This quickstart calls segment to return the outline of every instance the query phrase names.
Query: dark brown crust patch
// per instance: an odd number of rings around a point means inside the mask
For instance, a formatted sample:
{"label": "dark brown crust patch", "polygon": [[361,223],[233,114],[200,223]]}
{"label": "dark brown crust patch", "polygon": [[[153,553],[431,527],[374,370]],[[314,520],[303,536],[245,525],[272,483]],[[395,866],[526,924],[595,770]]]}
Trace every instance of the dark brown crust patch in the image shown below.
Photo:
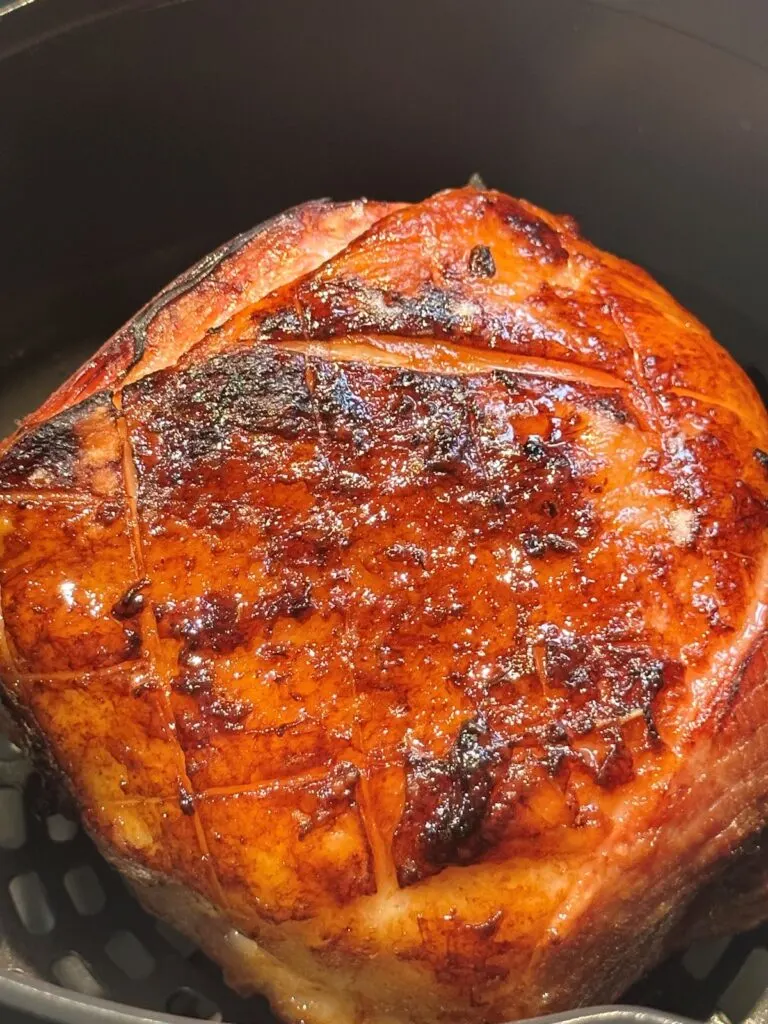
{"label": "dark brown crust patch", "polygon": [[498,205],[504,222],[515,232],[520,234],[525,240],[528,255],[546,264],[560,265],[568,262],[568,251],[563,247],[557,232],[541,219],[533,215],[520,204],[503,197]]}
{"label": "dark brown crust patch", "polygon": [[412,755],[408,758],[406,781],[406,805],[393,839],[393,852],[399,884],[405,886],[420,880],[451,864],[469,863],[477,859],[487,842],[481,832],[494,782],[494,771],[498,758],[494,751],[487,723],[481,717],[463,724],[450,751],[446,758]]}
{"label": "dark brown crust patch", "polygon": [[138,616],[145,606],[145,596],[143,592],[150,584],[149,579],[145,577],[130,586],[112,608],[112,615],[119,619],[129,619]]}
{"label": "dark brown crust patch", "polygon": [[[69,490],[75,488],[89,489],[90,481],[83,464],[90,452],[84,448],[84,430],[98,418],[114,427],[116,419],[110,394],[102,393],[84,401],[23,434],[0,459],[0,490],[21,489],[26,488],[39,490],[56,489]],[[117,460],[113,457],[113,469]]]}
{"label": "dark brown crust patch", "polygon": [[468,264],[470,273],[474,276],[478,277],[487,278],[493,277],[496,272],[496,266],[490,248],[484,245],[476,245],[470,252]]}

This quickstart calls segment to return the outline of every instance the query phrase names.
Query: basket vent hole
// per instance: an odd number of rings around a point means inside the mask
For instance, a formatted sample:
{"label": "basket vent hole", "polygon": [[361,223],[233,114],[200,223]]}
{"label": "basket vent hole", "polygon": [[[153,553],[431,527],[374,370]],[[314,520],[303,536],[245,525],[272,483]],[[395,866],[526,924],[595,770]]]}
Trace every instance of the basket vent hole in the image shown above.
{"label": "basket vent hole", "polygon": [[166,1002],[167,1011],[174,1014],[206,1021],[221,1022],[223,1018],[222,1014],[214,1002],[193,989],[186,987],[181,987],[169,996]]}
{"label": "basket vent hole", "polygon": [[719,1000],[719,1005],[731,1020],[744,1020],[764,993],[768,971],[768,951],[759,948],[752,950],[734,979]]}
{"label": "basket vent hole", "polygon": [[45,935],[52,931],[55,923],[55,919],[44,887],[37,873],[32,872],[15,876],[9,884],[9,891],[12,901],[20,920],[29,933],[35,935]]}
{"label": "basket vent hole", "polygon": [[185,958],[189,958],[198,948],[196,944],[188,938],[164,922],[158,921],[156,924],[156,929],[160,936],[180,955]]}
{"label": "basket vent hole", "polygon": [[17,789],[6,787],[0,789],[0,847],[7,849],[20,849],[26,841],[26,827],[22,792]]}
{"label": "basket vent hole", "polygon": [[695,979],[701,981],[707,977],[720,961],[731,940],[729,936],[715,940],[704,940],[694,942],[685,953],[682,962],[689,974]]}
{"label": "basket vent hole", "polygon": [[54,962],[51,969],[54,978],[61,986],[79,993],[92,996],[105,996],[105,991],[94,976],[90,968],[81,957],[74,952],[70,952]]}
{"label": "basket vent hole", "polygon": [[118,931],[113,934],[105,946],[105,951],[114,964],[131,980],[142,980],[148,978],[154,970],[155,966],[154,958],[135,935],[127,931]]}
{"label": "basket vent hole", "polygon": [[68,870],[64,876],[64,886],[77,912],[83,916],[89,916],[97,914],[103,910],[106,900],[104,891],[94,870],[87,864]]}
{"label": "basket vent hole", "polygon": [[22,755],[20,748],[10,740],[7,736],[0,734],[0,761],[12,761],[20,759]]}
{"label": "basket vent hole", "polygon": [[49,838],[54,842],[61,843],[71,841],[77,833],[78,827],[77,823],[61,814],[57,813],[48,817],[46,823]]}

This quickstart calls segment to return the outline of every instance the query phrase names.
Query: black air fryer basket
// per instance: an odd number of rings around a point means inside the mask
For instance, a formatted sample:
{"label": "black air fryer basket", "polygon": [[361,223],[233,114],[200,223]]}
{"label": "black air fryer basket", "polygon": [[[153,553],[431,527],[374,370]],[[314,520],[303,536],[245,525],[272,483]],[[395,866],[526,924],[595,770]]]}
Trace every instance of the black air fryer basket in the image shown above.
{"label": "black air fryer basket", "polygon": [[[768,4],[760,0],[335,0],[0,0],[0,435],[4,434],[159,288],[219,243],[289,205],[317,196],[416,199],[479,173],[492,185],[577,217],[588,238],[647,267],[728,346],[766,395],[768,306],[764,241],[768,233]],[[220,971],[186,940],[148,917],[14,746],[0,737],[0,1024],[154,1024],[193,1018],[251,1024],[273,1021],[264,1000],[240,1000],[223,982]],[[583,1011],[555,1018],[587,1024],[669,1024],[683,1018],[768,1022],[768,926],[753,933],[697,946],[661,967],[626,995],[627,1007]]]}

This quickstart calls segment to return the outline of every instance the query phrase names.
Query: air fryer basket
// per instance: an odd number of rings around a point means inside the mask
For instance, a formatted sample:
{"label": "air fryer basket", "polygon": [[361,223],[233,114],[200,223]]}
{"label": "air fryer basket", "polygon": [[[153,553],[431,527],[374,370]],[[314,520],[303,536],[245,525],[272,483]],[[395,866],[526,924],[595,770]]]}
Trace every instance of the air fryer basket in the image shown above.
{"label": "air fryer basket", "polygon": [[[647,266],[710,326],[766,391],[768,308],[762,240],[768,236],[768,10],[762,0],[393,0],[387,2],[276,0],[0,0],[0,435],[5,433],[152,293],[218,243],[290,204],[318,195],[417,198],[480,171],[491,184],[576,216],[594,240]],[[0,1024],[42,1019],[63,1024],[152,1024],[189,1018],[256,1024],[273,1020],[263,999],[241,1000],[224,984],[220,971],[187,941],[151,919],[11,742],[0,737]],[[558,1017],[581,1024],[670,1024],[680,1018],[768,1022],[768,926],[730,940],[704,944],[661,966],[627,995],[626,1002],[654,1009],[606,1008]]]}

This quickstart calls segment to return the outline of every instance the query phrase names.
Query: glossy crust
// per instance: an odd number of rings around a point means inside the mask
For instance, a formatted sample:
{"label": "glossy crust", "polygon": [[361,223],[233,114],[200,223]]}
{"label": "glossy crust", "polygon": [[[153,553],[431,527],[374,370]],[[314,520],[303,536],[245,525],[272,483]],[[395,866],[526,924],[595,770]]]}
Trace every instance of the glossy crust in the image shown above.
{"label": "glossy crust", "polygon": [[768,417],[749,381],[703,327],[642,271],[584,242],[572,221],[495,192],[465,187],[409,207],[314,204],[277,219],[143,313],[11,439],[0,457],[1,659],[7,702],[66,778],[102,848],[134,879],[148,905],[196,935],[242,986],[266,991],[285,1018],[314,1021],[498,1021],[615,997],[668,947],[690,904],[733,850],[766,825],[766,528],[768,517]]}

